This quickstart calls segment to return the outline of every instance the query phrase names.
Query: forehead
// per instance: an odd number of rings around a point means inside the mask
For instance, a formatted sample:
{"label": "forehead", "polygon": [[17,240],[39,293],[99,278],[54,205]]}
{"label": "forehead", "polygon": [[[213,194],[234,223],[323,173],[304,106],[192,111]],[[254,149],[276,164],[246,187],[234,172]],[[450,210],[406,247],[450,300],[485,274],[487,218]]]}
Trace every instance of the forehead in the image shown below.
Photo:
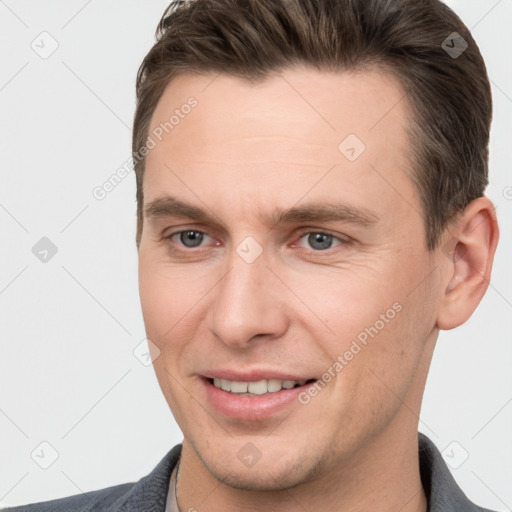
{"label": "forehead", "polygon": [[[363,139],[369,139],[370,131],[375,136],[392,126],[397,129],[406,116],[407,104],[404,93],[397,79],[391,74],[378,69],[348,72],[325,72],[302,67],[295,67],[267,77],[264,81],[253,84],[229,75],[212,73],[202,74],[183,73],[174,78],[165,89],[152,116],[149,132],[153,132],[169,121],[173,113],[179,114],[172,121],[172,128],[162,134],[165,139],[172,132],[175,139],[188,128],[187,118],[200,119],[201,123],[194,123],[193,130],[197,140],[212,143],[232,137],[253,136],[259,134],[264,137],[283,136],[304,138],[310,136],[312,144],[323,138],[335,145],[346,133],[356,133]],[[191,108],[187,106],[193,97],[197,105]]]}
{"label": "forehead", "polygon": [[[180,189],[186,195],[201,188],[204,194],[213,193],[213,187],[225,185],[223,192],[228,200],[235,187],[239,193],[252,194],[255,198],[272,190],[275,201],[286,201],[287,190],[296,201],[302,187],[311,185],[334,166],[336,171],[323,180],[322,187],[315,186],[315,191],[324,195],[336,191],[347,196],[360,194],[370,185],[386,189],[389,206],[397,198],[392,195],[408,195],[410,200],[415,193],[410,179],[403,183],[409,168],[406,128],[410,114],[407,100],[398,80],[391,75],[378,70],[351,72],[323,72],[299,67],[283,71],[255,85],[225,74],[182,74],[173,79],[166,88],[153,114],[148,133],[156,145],[147,155],[144,188],[145,202],[153,200],[164,191]],[[375,192],[366,196],[367,203],[380,198],[384,207],[384,197]]]}

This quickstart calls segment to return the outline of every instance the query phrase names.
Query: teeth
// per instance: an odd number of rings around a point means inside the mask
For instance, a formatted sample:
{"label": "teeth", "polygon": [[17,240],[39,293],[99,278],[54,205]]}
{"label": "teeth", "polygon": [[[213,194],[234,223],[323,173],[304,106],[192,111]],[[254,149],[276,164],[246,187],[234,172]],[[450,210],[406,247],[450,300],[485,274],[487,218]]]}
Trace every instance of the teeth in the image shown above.
{"label": "teeth", "polygon": [[282,389],[291,389],[297,385],[301,386],[305,384],[306,380],[295,381],[289,380],[284,380],[284,381],[276,379],[262,380],[254,382],[249,382],[231,381],[224,379],[215,378],[213,381],[214,386],[228,392],[239,394],[243,394],[262,395],[268,393],[278,392]]}
{"label": "teeth", "polygon": [[255,391],[251,390],[251,386],[250,384],[249,386],[247,382],[231,382],[230,391],[234,393],[245,393],[248,391],[248,387],[249,387],[249,391],[255,393]]}
{"label": "teeth", "polygon": [[227,391],[231,391],[231,381],[225,380],[226,379],[221,379],[220,385],[223,390]]}
{"label": "teeth", "polygon": [[[251,393],[258,395],[262,395],[268,392],[267,384],[267,380],[260,380],[262,381],[253,382],[249,382],[247,388],[248,386],[248,392]],[[235,392],[236,387],[232,386],[232,392]]]}
{"label": "teeth", "polygon": [[275,379],[271,379],[267,381],[267,386],[268,392],[276,392],[281,390],[282,386],[282,381]]}

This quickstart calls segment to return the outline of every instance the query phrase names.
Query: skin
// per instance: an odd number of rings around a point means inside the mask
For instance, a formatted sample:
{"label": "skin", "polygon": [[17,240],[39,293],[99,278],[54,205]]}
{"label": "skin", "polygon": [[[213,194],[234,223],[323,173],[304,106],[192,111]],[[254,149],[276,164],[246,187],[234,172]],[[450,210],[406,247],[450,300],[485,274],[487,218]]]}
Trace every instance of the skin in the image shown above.
{"label": "skin", "polygon": [[[181,511],[293,511],[297,510],[425,512],[427,504],[418,469],[417,435],[420,407],[429,366],[439,330],[455,328],[469,318],[486,291],[499,232],[493,206],[486,196],[473,201],[445,231],[438,250],[427,252],[419,193],[411,180],[406,129],[410,108],[395,77],[374,70],[355,73],[330,73],[294,67],[255,86],[224,74],[180,75],[169,83],[151,119],[150,132],[194,95],[199,104],[148,154],[144,182],[144,206],[168,194],[214,214],[214,223],[187,218],[145,216],[139,252],[140,295],[147,335],[154,345],[154,366],[158,381],[184,437],[178,484],[178,503]],[[207,402],[198,374],[212,368],[258,369],[269,368],[320,378],[349,347],[358,334],[375,323],[396,302],[402,309],[306,406],[298,402],[265,420],[240,421],[222,415]],[[264,221],[276,209],[316,203],[340,203],[371,212],[377,220],[367,226],[345,221],[301,221],[280,225]],[[349,161],[337,147],[350,134],[356,134],[367,148],[355,161]],[[262,247],[262,254],[252,263],[245,262],[235,249],[249,235]],[[249,441],[261,452],[261,459],[251,468],[241,463],[236,454]],[[206,234],[199,247],[186,247],[179,235],[163,238],[181,230],[197,230]],[[312,232],[333,235],[331,248],[322,250],[307,235]]]}

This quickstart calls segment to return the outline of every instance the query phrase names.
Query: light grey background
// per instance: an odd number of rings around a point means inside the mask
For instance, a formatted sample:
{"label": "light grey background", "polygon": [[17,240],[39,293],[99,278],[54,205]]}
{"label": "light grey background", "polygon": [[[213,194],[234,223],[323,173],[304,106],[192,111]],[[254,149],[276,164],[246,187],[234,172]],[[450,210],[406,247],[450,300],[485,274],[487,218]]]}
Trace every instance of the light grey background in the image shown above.
{"label": "light grey background", "polygon": [[[0,276],[0,505],[13,505],[61,497],[138,479],[148,473],[166,452],[183,438],[163,398],[151,366],[146,366],[132,353],[145,337],[138,295],[135,238],[135,182],[133,171],[101,201],[91,193],[121,167],[130,156],[135,74],[142,59],[152,44],[154,31],[168,0],[136,1],[107,0],[39,1],[0,0],[0,141],[1,155],[0,222],[1,227]],[[453,0],[448,2],[469,26],[484,56],[492,82],[495,108],[491,147],[491,183],[487,193],[496,206],[502,234],[488,294],[469,322],[456,330],[442,333],[432,365],[419,426],[443,451],[457,481],[473,501],[501,512],[512,508],[512,325],[511,225],[512,221],[512,64],[512,0]],[[49,238],[59,251],[45,263],[36,258],[31,249],[43,237]],[[53,44],[59,47],[48,56]]]}

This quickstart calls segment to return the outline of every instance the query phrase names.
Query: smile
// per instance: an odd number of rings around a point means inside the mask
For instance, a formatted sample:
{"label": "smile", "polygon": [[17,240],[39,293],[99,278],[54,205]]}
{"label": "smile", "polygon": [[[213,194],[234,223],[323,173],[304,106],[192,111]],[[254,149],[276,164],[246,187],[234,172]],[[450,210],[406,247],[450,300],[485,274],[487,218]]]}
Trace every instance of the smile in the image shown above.
{"label": "smile", "polygon": [[224,417],[236,420],[242,420],[251,422],[269,419],[278,415],[286,414],[286,410],[291,407],[301,406],[298,397],[316,379],[300,380],[263,379],[256,381],[233,381],[225,379],[202,377],[201,381],[206,403]]}
{"label": "smile", "polygon": [[250,382],[232,381],[225,379],[216,378],[208,380],[217,388],[235,394],[242,394],[246,396],[257,396],[281,391],[283,389],[292,389],[314,381],[314,379],[297,381],[273,379],[264,379],[257,381]]}

